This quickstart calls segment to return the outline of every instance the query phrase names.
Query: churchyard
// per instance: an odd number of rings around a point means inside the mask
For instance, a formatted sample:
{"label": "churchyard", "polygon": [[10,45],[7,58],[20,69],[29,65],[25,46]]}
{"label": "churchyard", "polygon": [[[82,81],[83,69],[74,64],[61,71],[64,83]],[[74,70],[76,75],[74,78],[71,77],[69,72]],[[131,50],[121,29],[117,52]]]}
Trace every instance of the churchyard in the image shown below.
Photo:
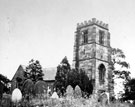
{"label": "churchyard", "polygon": [[93,94],[88,97],[90,98],[86,98],[82,97],[82,94],[80,88],[77,86],[74,91],[73,88],[70,86],[68,86],[66,90],[66,92],[64,96],[59,98],[56,92],[54,92],[51,94],[44,92],[46,93],[36,95],[36,96],[29,95],[29,99],[26,97],[22,95],[23,96],[19,96],[19,95],[18,91],[17,94],[15,91],[15,95],[9,95],[5,94],[3,95],[3,99],[1,103],[1,107],[135,107],[132,104],[123,102],[123,103],[119,101],[109,101],[106,96],[100,96],[96,94]]}

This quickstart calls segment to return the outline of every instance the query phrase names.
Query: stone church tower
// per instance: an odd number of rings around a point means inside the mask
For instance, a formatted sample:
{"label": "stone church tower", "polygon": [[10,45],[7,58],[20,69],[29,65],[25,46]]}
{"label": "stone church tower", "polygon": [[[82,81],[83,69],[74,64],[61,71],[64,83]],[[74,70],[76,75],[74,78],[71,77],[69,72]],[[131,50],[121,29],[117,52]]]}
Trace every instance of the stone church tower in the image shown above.
{"label": "stone church tower", "polygon": [[108,93],[109,89],[108,87],[109,81],[109,73],[111,73],[111,69],[110,71],[109,68],[111,57],[110,50],[111,52],[110,41],[110,35],[108,27],[108,24],[106,24],[101,21],[99,21],[94,18],[93,19],[87,22],[88,21],[83,22],[85,23],[77,24],[77,29],[75,33],[74,53],[73,62],[73,67],[84,69],[88,76],[92,81],[93,86],[94,88],[94,92],[96,92],[96,93],[102,90],[107,91]]}

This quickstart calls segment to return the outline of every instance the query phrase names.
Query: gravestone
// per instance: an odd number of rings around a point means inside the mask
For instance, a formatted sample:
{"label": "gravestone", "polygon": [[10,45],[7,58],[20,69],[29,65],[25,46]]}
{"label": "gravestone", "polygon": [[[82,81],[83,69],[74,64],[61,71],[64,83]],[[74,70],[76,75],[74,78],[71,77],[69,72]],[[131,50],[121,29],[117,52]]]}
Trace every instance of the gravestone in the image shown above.
{"label": "gravestone", "polygon": [[82,93],[80,87],[77,85],[75,88],[74,92],[74,96],[75,98],[79,98],[82,97]]}
{"label": "gravestone", "polygon": [[55,92],[54,91],[51,97],[51,98],[56,99],[60,98],[59,97],[57,93]]}
{"label": "gravestone", "polygon": [[68,85],[66,89],[66,96],[69,100],[70,99],[75,95],[73,95],[74,91],[71,85]]}
{"label": "gravestone", "polygon": [[108,103],[108,97],[106,93],[104,92],[100,94],[99,98],[99,102],[103,105],[107,105]]}
{"label": "gravestone", "polygon": [[20,89],[17,88],[13,90],[11,100],[12,98],[12,102],[17,103],[22,99],[22,94],[20,90]]}
{"label": "gravestone", "polygon": [[34,91],[36,96],[37,96],[40,95],[38,96],[45,94],[47,94],[47,84],[43,81],[40,80],[36,82],[34,86]]}
{"label": "gravestone", "polygon": [[32,80],[28,79],[24,81],[22,89],[24,95],[33,95],[34,93],[34,84]]}

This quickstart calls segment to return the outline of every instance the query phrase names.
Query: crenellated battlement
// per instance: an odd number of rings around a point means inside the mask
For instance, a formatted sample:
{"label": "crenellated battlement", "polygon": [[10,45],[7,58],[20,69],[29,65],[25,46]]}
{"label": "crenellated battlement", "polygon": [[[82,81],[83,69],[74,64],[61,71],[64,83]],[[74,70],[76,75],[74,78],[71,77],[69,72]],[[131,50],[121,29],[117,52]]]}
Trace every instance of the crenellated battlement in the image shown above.
{"label": "crenellated battlement", "polygon": [[83,23],[77,23],[77,28],[81,28],[86,26],[93,25],[93,24],[97,25],[106,29],[108,29],[108,24],[104,23],[103,22],[96,19],[97,18],[92,18],[92,20],[81,22]]}

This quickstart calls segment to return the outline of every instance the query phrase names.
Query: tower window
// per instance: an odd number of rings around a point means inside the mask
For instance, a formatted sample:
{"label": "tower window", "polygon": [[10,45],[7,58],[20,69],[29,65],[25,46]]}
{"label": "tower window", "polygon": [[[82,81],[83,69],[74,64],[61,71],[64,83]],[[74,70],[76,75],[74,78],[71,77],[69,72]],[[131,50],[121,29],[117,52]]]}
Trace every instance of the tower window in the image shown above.
{"label": "tower window", "polygon": [[83,43],[88,43],[88,30],[86,30],[82,32],[83,38]]}
{"label": "tower window", "polygon": [[102,63],[101,66],[100,64],[98,68],[99,70],[99,81],[100,85],[104,84],[105,80],[105,73],[106,69],[104,65]]}
{"label": "tower window", "polygon": [[103,45],[104,43],[104,33],[105,35],[104,31],[99,30],[99,44]]}

